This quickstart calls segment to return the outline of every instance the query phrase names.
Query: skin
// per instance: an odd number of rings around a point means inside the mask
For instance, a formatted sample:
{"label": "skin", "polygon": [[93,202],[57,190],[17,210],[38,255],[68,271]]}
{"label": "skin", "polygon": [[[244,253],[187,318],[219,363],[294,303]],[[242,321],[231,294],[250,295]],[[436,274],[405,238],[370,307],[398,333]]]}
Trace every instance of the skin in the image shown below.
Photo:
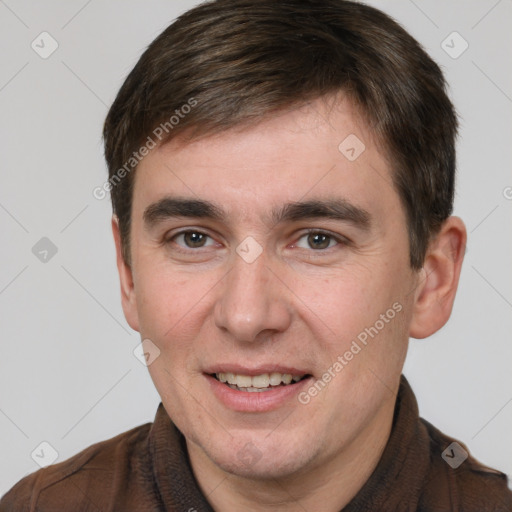
{"label": "skin", "polygon": [[[123,309],[130,326],[157,346],[161,353],[148,368],[168,414],[186,438],[193,472],[214,510],[293,511],[301,510],[338,511],[356,495],[376,466],[389,437],[398,386],[410,336],[423,339],[441,328],[449,318],[458,282],[467,234],[461,220],[451,216],[431,243],[422,270],[411,270],[405,213],[391,181],[390,163],[352,105],[344,98],[329,106],[322,98],[301,107],[276,115],[249,127],[234,129],[190,142],[177,138],[153,150],[140,164],[136,172],[131,227],[131,266],[122,259],[117,218],[113,218]],[[373,326],[397,302],[403,307],[356,356],[352,358],[306,406],[294,397],[275,410],[263,412],[239,412],[226,407],[212,392],[203,371],[210,365],[228,363],[250,367],[278,363],[306,370],[317,381],[367,326]],[[271,223],[268,213],[291,201],[343,199],[368,213],[371,224],[366,229],[348,220],[314,218]],[[226,216],[221,219],[170,217],[148,225],[144,220],[144,210],[165,196],[206,200],[221,206]],[[349,134],[356,134],[367,149],[354,161],[349,161],[337,148]],[[235,250],[248,235],[261,245],[262,254],[249,264]],[[327,248],[312,248],[307,229],[315,229],[339,238],[326,238]],[[208,234],[204,247],[190,247],[190,238],[175,235],[186,230]],[[250,451],[249,459],[241,460],[242,451]]]}

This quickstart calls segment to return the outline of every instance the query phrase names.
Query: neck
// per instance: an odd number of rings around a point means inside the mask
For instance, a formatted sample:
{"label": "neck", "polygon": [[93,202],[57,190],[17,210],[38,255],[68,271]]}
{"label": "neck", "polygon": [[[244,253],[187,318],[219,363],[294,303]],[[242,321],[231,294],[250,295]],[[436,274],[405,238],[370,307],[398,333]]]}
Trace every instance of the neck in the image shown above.
{"label": "neck", "polygon": [[277,507],[280,512],[295,512],[305,510],[314,510],[318,512],[338,512],[349,503],[367,481],[379,462],[390,435],[395,403],[394,399],[385,402],[379,412],[349,445],[327,457],[320,459],[297,472],[282,478],[265,480],[248,478],[225,472],[214,463],[199,446],[187,441],[187,446],[192,467],[196,478],[202,491],[215,511],[234,512],[241,510],[250,510],[254,512],[275,511]]}

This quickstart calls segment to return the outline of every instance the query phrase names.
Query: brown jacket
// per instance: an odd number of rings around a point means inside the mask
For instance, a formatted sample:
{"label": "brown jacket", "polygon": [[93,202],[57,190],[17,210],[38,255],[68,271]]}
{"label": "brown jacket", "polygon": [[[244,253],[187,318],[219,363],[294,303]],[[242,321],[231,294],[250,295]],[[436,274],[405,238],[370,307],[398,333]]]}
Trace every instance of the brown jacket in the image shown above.
{"label": "brown jacket", "polygon": [[[184,438],[171,421],[160,403],[153,424],[145,424],[110,439],[91,446],[68,460],[40,470],[24,478],[9,491],[0,502],[0,512],[107,512],[111,511],[122,512],[213,512],[200,490],[190,467]],[[461,443],[451,445],[454,441],[420,418],[415,397],[406,379],[402,377],[391,435],[380,462],[369,479],[342,512],[492,512],[512,512],[512,492],[507,489],[507,480],[504,474],[483,466],[470,456],[464,460],[467,450]]]}

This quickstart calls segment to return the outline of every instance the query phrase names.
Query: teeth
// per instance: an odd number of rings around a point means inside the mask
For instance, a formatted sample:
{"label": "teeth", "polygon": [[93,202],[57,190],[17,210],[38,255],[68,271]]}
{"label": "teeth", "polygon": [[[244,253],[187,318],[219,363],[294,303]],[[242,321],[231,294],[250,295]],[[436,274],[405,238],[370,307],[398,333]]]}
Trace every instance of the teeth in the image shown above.
{"label": "teeth", "polygon": [[252,377],[252,387],[259,388],[266,388],[269,386],[269,382],[270,378],[268,373]]}
{"label": "teeth", "polygon": [[235,374],[227,372],[229,373],[217,373],[216,376],[219,381],[227,384],[234,389],[238,389],[242,388],[246,391],[251,392],[256,392],[268,389],[272,386],[278,386],[282,384],[288,385],[292,382],[298,382],[304,375],[283,374],[275,372],[269,374],[267,373],[255,376],[251,376]]}
{"label": "teeth", "polygon": [[238,391],[243,390],[241,391],[250,392],[263,392],[267,391],[272,388],[264,388],[248,387],[240,388],[234,385],[230,385],[228,384],[229,387]]}
{"label": "teeth", "polygon": [[292,375],[290,374],[283,374],[282,378],[282,382],[285,384],[290,384],[292,380]]}
{"label": "teeth", "polygon": [[281,382],[281,380],[282,374],[278,373],[271,373],[270,376],[270,385],[275,386],[279,385]]}
{"label": "teeth", "polygon": [[252,376],[236,375],[236,385],[239,387],[251,387],[252,385]]}

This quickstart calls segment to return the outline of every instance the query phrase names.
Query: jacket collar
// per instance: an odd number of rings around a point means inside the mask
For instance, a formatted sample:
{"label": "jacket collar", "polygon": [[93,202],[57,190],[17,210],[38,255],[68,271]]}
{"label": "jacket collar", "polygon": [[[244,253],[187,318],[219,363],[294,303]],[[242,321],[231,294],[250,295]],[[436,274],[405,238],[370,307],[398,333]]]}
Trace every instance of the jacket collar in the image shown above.
{"label": "jacket collar", "polygon": [[[390,437],[379,462],[371,476],[357,494],[343,510],[343,512],[360,512],[370,510],[416,510],[421,488],[428,472],[429,462],[429,440],[427,431],[419,419],[418,406],[413,392],[406,378],[402,375],[396,402],[392,429]],[[149,437],[149,447],[155,482],[162,504],[167,511],[181,511],[214,512],[202,493],[194,476],[188,456],[184,437],[172,422],[160,402]]]}

